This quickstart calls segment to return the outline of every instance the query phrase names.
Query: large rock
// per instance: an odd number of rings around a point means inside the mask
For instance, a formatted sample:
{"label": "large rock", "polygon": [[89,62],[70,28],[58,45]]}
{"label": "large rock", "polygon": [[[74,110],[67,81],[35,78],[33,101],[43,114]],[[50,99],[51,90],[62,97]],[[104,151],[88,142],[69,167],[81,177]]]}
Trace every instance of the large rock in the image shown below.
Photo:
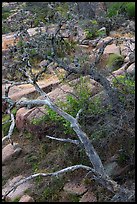
{"label": "large rock", "polygon": [[135,73],[135,63],[132,64],[128,67],[126,71],[128,71],[126,72],[132,75],[136,74]]}
{"label": "large rock", "polygon": [[66,96],[71,93],[73,92],[73,88],[68,85],[64,85],[60,86],[49,93],[47,94],[53,102],[55,102],[59,100],[64,101],[66,101]]}
{"label": "large rock", "polygon": [[32,120],[37,118],[37,119],[44,115],[45,113],[45,108],[43,107],[36,107],[29,109],[22,107],[24,108],[21,108],[17,111],[16,116],[16,127],[20,130],[25,130],[23,129],[29,127],[29,124],[30,126]]}
{"label": "large rock", "polygon": [[[6,201],[8,202],[12,202],[16,199],[19,198],[24,195],[24,192],[29,189],[32,188],[33,184],[28,181],[25,182],[17,187],[14,192],[14,190],[12,190],[6,197]],[[6,193],[7,192],[15,185],[15,183],[19,182],[20,180],[24,178],[21,174],[20,176],[15,177],[11,180],[9,179],[5,185],[2,190],[2,195],[4,196]]]}
{"label": "large rock", "polygon": [[120,55],[120,50],[119,46],[114,45],[116,44],[110,44],[112,45],[107,45],[104,51],[104,54],[115,54]]}
{"label": "large rock", "polygon": [[2,163],[3,165],[8,164],[11,160],[16,158],[20,154],[22,150],[19,146],[18,143],[14,143],[13,145],[11,144],[9,144],[2,149]]}
{"label": "large rock", "polygon": [[20,202],[35,202],[33,198],[31,196],[24,194],[26,195],[23,195],[19,201]]}
{"label": "large rock", "polygon": [[[24,84],[22,85],[14,86],[10,88],[9,95],[9,96],[12,100],[16,101],[20,99],[25,96],[25,97],[29,97],[30,99],[30,97],[34,99],[34,97],[37,98],[39,94],[38,94],[33,85],[28,84]],[[55,75],[45,80],[38,82],[38,84],[40,87],[41,88],[47,93],[51,91],[53,87],[54,87],[59,84],[59,80],[57,76],[55,76]],[[6,87],[10,85],[11,84],[5,84],[3,86],[2,84],[2,95],[6,94],[5,93],[5,85],[6,85]]]}
{"label": "large rock", "polygon": [[97,199],[93,192],[88,191],[88,192],[85,193],[81,198],[79,202],[97,202]]}
{"label": "large rock", "polygon": [[128,24],[127,29],[129,29],[129,33],[130,31],[135,32],[135,21],[131,21],[129,20]]}
{"label": "large rock", "polygon": [[[8,45],[13,45],[11,46],[15,45],[15,38],[14,38],[17,33],[8,33],[10,34],[6,34],[2,35],[2,50],[4,50],[8,49]],[[16,40],[16,43],[19,39],[18,37]]]}
{"label": "large rock", "polygon": [[25,126],[26,120],[30,113],[34,111],[35,108],[29,109],[28,109],[24,107],[23,107],[19,109],[16,114],[16,125],[17,129],[22,130],[23,130]]}
{"label": "large rock", "polygon": [[135,61],[135,53],[133,52],[132,51],[129,55],[129,59],[130,63],[136,62]]}
{"label": "large rock", "polygon": [[65,184],[64,188],[62,189],[68,193],[76,195],[80,195],[84,194],[87,190],[87,188],[82,184],[77,183],[73,182],[68,182],[70,183]]}
{"label": "large rock", "polygon": [[102,39],[102,37],[98,42],[96,48],[97,49],[101,48],[105,42],[106,42],[112,39],[113,38],[109,36]]}

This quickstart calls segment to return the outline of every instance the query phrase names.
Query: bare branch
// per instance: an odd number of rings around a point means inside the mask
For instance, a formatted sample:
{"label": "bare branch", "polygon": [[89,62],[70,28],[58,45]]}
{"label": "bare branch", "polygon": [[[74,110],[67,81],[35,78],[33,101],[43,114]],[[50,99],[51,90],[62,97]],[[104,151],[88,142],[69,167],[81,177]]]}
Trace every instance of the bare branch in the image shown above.
{"label": "bare branch", "polygon": [[[55,176],[57,177],[61,174],[62,174],[76,170],[81,168],[86,170],[88,171],[90,170],[91,172],[92,168],[91,167],[83,165],[73,165],[75,166],[71,166],[55,172],[51,173],[46,173],[48,174],[44,173],[39,173],[31,175],[23,179],[22,179],[14,184],[11,188],[12,189],[10,189],[6,192],[5,193],[3,196],[4,199],[9,193],[13,191],[20,185],[30,180],[40,176],[43,177]],[[94,170],[93,171],[94,173]]]}
{"label": "bare branch", "polygon": [[2,138],[2,144],[3,144],[5,140],[9,139],[9,140],[12,144],[13,142],[11,138],[12,135],[14,130],[15,125],[15,121],[14,116],[10,111],[9,109],[10,118],[11,116],[11,122],[12,120],[8,133],[8,135]]}
{"label": "bare branch", "polygon": [[73,140],[69,138],[66,139],[62,138],[58,138],[46,135],[47,138],[59,141],[64,142],[68,142],[79,146],[80,144],[81,143],[77,140]]}
{"label": "bare branch", "polygon": [[83,110],[84,109],[80,109],[77,114],[76,117],[76,121],[80,120],[79,119],[79,117],[81,113]]}

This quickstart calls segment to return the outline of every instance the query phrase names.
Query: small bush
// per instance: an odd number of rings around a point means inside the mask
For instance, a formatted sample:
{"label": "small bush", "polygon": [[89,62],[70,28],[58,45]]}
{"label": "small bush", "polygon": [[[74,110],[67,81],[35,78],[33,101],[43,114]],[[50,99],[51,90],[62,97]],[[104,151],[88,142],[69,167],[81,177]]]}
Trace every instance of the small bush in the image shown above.
{"label": "small bush", "polygon": [[109,6],[109,7],[107,11],[107,15],[108,17],[112,17],[117,15],[121,13],[125,10],[125,2],[115,2],[113,3]]}
{"label": "small bush", "polygon": [[85,30],[87,40],[88,39],[94,39],[94,38],[99,36],[98,29],[98,24],[96,20],[91,20],[89,25]]}
{"label": "small bush", "polygon": [[117,16],[115,15],[126,13],[129,17],[133,18],[131,17],[135,17],[135,2],[116,2],[112,3],[109,7],[107,12],[107,16],[110,17]]}
{"label": "small bush", "polygon": [[135,94],[135,81],[129,77],[125,76],[118,76],[117,78],[113,80],[113,85],[117,87],[119,90],[120,88],[120,91],[124,94]]}
{"label": "small bush", "polygon": [[118,69],[118,67],[119,69],[121,65],[122,65],[124,61],[124,57],[120,55],[114,54],[110,54],[109,59],[108,57],[107,65],[106,66],[110,69],[112,70],[110,71],[114,71]]}
{"label": "small bush", "polygon": [[128,16],[132,18],[133,17],[135,17],[135,2],[128,2],[125,7],[126,13],[127,11]]}

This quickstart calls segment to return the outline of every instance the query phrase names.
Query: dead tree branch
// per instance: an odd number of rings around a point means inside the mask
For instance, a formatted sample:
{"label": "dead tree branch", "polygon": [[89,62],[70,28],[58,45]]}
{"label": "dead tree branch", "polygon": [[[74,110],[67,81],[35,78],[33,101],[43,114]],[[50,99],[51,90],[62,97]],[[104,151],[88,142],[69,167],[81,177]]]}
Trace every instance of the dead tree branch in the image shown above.
{"label": "dead tree branch", "polygon": [[2,139],[2,145],[5,141],[6,140],[8,139],[11,143],[12,145],[13,143],[13,142],[11,138],[12,135],[14,130],[15,125],[15,121],[14,116],[11,112],[9,108],[8,113],[10,114],[11,120],[12,121],[8,132],[7,136],[4,136]]}
{"label": "dead tree branch", "polygon": [[61,170],[51,173],[46,173],[48,174],[44,173],[39,173],[31,175],[23,179],[22,179],[16,183],[6,192],[5,193],[3,196],[3,199],[11,192],[15,190],[17,187],[26,182],[30,180],[40,176],[43,177],[48,177],[53,176],[57,177],[62,174],[69,172],[72,172],[73,171],[81,168],[87,170],[87,171],[91,171],[92,169],[93,168],[83,165],[74,165],[76,166],[71,166]]}
{"label": "dead tree branch", "polygon": [[47,138],[59,141],[64,142],[68,142],[79,146],[80,144],[81,143],[77,140],[73,140],[69,138],[66,139],[62,138],[58,138],[46,135]]}

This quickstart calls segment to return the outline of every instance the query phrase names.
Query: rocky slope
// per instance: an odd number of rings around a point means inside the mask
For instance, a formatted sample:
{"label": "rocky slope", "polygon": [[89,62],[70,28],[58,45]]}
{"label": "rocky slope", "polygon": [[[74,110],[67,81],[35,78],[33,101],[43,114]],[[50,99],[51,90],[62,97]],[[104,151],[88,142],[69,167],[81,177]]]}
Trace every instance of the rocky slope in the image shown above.
{"label": "rocky slope", "polygon": [[[44,135],[52,133],[64,135],[61,130],[57,130],[57,126],[53,123],[45,124],[45,126],[32,124],[32,121],[39,118],[45,114],[45,107],[33,107],[29,109],[25,108],[18,109],[15,117],[16,129],[12,137],[14,142],[12,145],[7,142],[4,143],[2,151],[2,157],[3,197],[6,193],[7,189],[20,179],[33,173],[43,172],[47,173],[51,171],[55,171],[67,166],[79,163],[79,154],[82,154],[80,156],[81,162],[85,162],[87,159],[82,152],[78,154],[78,149],[72,145],[61,144],[44,138]],[[109,199],[112,195],[104,190],[102,187],[96,186],[96,183],[90,179],[80,170],[79,170],[59,179],[52,180],[39,178],[34,181],[25,183],[21,185],[13,192],[13,191],[6,197],[6,201],[16,202],[14,201],[25,202],[40,202],[45,201],[50,202],[54,201],[65,202],[98,202]],[[93,40],[87,40],[83,41],[84,31],[80,30],[79,35],[81,39],[76,52],[79,56],[82,52],[88,54],[91,62],[95,58],[94,53],[100,48],[102,44],[109,39],[113,39],[113,42],[109,45],[107,45],[102,56],[98,69],[101,73],[105,74],[107,78],[111,83],[114,76],[124,76],[128,74],[133,77],[135,73],[135,58],[134,54],[135,48],[135,38],[133,32],[130,33],[130,25],[134,26],[132,22],[128,22],[130,23],[126,26],[127,32],[123,34],[125,27],[111,32],[109,36]],[[125,138],[122,139],[119,135],[117,135],[119,142],[115,136],[114,139],[109,141],[109,145],[107,145],[107,138],[103,138],[100,140],[101,146],[97,145],[98,141],[95,141],[95,145],[100,152],[104,147],[109,153],[105,157],[105,153],[100,154],[103,160],[106,170],[110,176],[122,183],[124,185],[134,189],[134,166],[122,163],[126,154],[122,154],[120,148],[120,143],[125,141],[125,144],[128,145],[126,141],[127,137],[125,132]],[[44,75],[44,79],[39,81],[39,84],[52,100],[56,103],[61,100],[65,103],[67,95],[76,94],[74,87],[70,85],[71,83],[76,85],[79,79],[74,79],[70,77],[70,84],[63,84],[58,76],[61,69],[57,72],[55,72],[51,64],[49,73]],[[15,101],[16,101],[25,97],[29,99],[35,99],[39,97],[32,85],[16,85],[10,89],[9,96]],[[15,33],[9,33],[2,36],[2,47],[3,57],[8,54],[7,46],[14,44],[14,37]],[[89,83],[90,90],[92,94],[91,97],[95,97],[100,94],[102,94],[102,87],[95,80],[90,80]],[[3,58],[3,74],[5,78],[8,71],[6,66],[8,62]],[[110,60],[113,54],[118,58],[120,55],[120,63],[116,64],[116,60]],[[37,29],[33,28],[28,30],[29,35],[34,35]],[[2,96],[5,92],[5,87],[9,86],[5,83],[2,86]],[[54,32],[55,24],[49,32]],[[75,159],[71,158],[73,153]],[[127,146],[127,151],[131,147]],[[107,69],[111,66],[111,70]],[[133,110],[130,111],[133,115]],[[68,32],[62,31],[66,34]],[[94,118],[92,119],[94,125]],[[123,164],[121,166],[119,161]],[[106,97],[104,93],[103,97]]]}

